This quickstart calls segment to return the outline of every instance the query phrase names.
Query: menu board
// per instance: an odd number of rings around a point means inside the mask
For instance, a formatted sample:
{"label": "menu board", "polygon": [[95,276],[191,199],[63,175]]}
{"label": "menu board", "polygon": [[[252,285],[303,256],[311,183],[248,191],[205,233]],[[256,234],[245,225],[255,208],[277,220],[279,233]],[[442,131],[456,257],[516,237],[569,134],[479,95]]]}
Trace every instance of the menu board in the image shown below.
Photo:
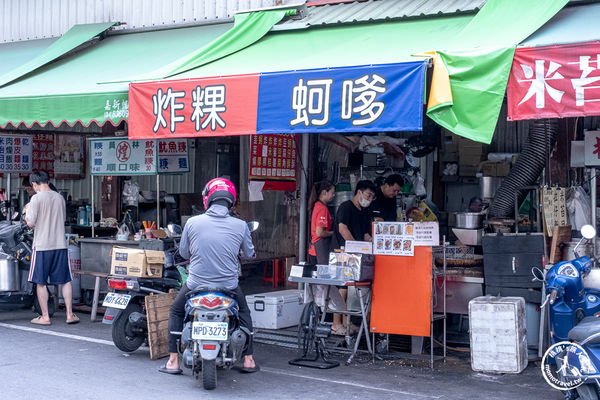
{"label": "menu board", "polygon": [[32,139],[32,171],[44,171],[48,173],[51,178],[54,177],[54,134],[35,134]]}
{"label": "menu board", "polygon": [[249,176],[250,180],[258,180],[270,182],[272,184],[265,184],[264,190],[295,190],[296,172],[296,144],[293,135],[273,134],[263,134],[261,135],[253,135],[251,141],[250,172]]}
{"label": "menu board", "polygon": [[554,226],[563,226],[567,225],[566,192],[565,188],[560,188],[542,188],[543,220],[545,229],[548,237],[552,237]]}
{"label": "menu board", "polygon": [[374,239],[373,253],[378,255],[413,256],[415,243],[415,223],[409,222],[376,222],[374,225]]}
{"label": "menu board", "polygon": [[190,172],[188,150],[188,143],[187,139],[169,139],[167,140],[158,140],[158,151],[159,173],[164,174],[172,174],[185,173]]}
{"label": "menu board", "polygon": [[0,136],[0,172],[12,173],[32,172],[32,138],[29,136],[17,136],[11,135],[9,136]]}
{"label": "menu board", "polygon": [[149,175],[157,173],[157,157],[158,153],[156,140],[138,140],[116,139],[90,139],[90,162],[92,175]]}

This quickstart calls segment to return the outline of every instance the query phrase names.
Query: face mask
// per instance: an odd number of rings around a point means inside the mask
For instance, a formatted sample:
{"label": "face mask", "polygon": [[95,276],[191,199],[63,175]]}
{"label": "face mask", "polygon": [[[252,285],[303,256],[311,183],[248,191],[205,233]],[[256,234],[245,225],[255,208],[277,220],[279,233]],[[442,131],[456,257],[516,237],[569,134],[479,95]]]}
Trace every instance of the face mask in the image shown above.
{"label": "face mask", "polygon": [[371,202],[370,200],[362,199],[358,201],[360,202],[359,203],[362,208],[366,208],[370,206]]}

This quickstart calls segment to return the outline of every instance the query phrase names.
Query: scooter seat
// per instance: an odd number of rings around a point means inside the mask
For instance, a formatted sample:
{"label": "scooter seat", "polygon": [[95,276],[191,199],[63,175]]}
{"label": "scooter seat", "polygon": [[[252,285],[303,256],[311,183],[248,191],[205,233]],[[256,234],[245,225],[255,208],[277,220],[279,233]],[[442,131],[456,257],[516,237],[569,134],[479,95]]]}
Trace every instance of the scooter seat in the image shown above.
{"label": "scooter seat", "polygon": [[[585,340],[590,336],[595,334],[600,333],[600,318],[591,316],[593,317],[585,317],[582,321],[569,331],[568,335],[568,339],[575,342],[579,343]],[[596,344],[600,343],[600,335],[592,340],[588,343]]]}

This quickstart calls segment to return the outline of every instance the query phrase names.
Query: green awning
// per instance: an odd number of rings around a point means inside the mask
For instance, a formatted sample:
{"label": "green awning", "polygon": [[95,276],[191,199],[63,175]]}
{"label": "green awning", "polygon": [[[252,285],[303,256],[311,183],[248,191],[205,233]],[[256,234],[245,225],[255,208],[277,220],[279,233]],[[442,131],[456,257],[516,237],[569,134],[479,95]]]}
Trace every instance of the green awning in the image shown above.
{"label": "green awning", "polygon": [[139,76],[129,80],[156,80],[170,77],[187,71],[225,57],[253,44],[267,34],[276,23],[280,22],[283,17],[289,14],[295,14],[295,10],[278,9],[276,10],[264,11],[248,13],[239,13],[234,15],[234,24],[232,28],[211,42],[175,61],[150,73],[146,76]]}
{"label": "green awning", "polygon": [[[15,126],[22,123],[29,127],[36,122],[42,125],[50,123],[56,126],[63,122],[72,125],[78,121],[87,126],[93,121],[101,125],[106,122],[116,124],[127,119],[128,107],[128,82],[103,84],[97,82],[116,81],[124,76],[132,76],[151,72],[157,68],[187,55],[225,33],[232,27],[232,23],[225,23],[199,27],[175,29],[140,33],[112,35],[97,43],[74,54],[41,67],[18,80],[0,88],[0,128],[11,122]],[[43,51],[32,43],[30,54],[38,55]],[[4,45],[0,45],[0,55],[3,54]]]}
{"label": "green awning", "polygon": [[0,76],[0,87],[4,86],[11,82],[20,78],[53,61],[98,35],[115,25],[114,21],[107,23],[83,24],[75,25],[63,35],[34,57],[26,62],[6,72]]}
{"label": "green awning", "polygon": [[[101,124],[107,121],[117,124],[126,118],[128,83],[117,82],[124,77],[146,75],[165,65],[187,56],[227,32],[233,24],[221,24],[153,32],[110,36],[95,46],[41,68],[23,79],[0,89],[0,127],[10,122],[14,125],[23,122],[30,127],[35,121],[43,125],[48,122],[57,125],[64,121],[71,124],[79,121],[85,125],[93,121]],[[252,45],[225,57],[173,77],[177,79],[314,68],[402,62],[415,59],[412,54],[441,45],[450,46],[453,37],[467,25],[473,16],[453,16],[433,19],[354,25],[269,33]],[[112,82],[104,85],[97,82]]]}
{"label": "green awning", "polygon": [[568,0],[547,0],[541,6],[538,0],[489,0],[486,4],[467,26],[455,37],[453,43],[449,48],[439,44],[430,50],[437,50],[448,71],[452,95],[452,101],[436,105],[428,110],[427,115],[442,126],[457,134],[479,142],[490,143],[496,126],[505,92],[516,45],[538,29],[565,6]]}

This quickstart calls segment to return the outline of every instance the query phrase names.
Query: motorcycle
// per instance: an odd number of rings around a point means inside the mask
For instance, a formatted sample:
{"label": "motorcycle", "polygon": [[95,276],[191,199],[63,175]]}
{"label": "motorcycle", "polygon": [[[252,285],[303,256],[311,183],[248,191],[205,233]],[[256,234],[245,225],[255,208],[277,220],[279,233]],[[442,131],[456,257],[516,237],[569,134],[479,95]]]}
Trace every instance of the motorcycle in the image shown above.
{"label": "motorcycle", "polygon": [[145,297],[151,293],[160,294],[168,293],[171,289],[179,290],[183,282],[177,267],[172,261],[176,256],[177,248],[166,251],[167,264],[163,270],[163,276],[159,278],[147,278],[111,275],[107,278],[110,291],[103,300],[103,305],[106,309],[102,323],[112,325],[111,329],[113,342],[118,349],[125,352],[132,352],[138,349],[147,339],[148,335],[145,305]]}
{"label": "motorcycle", "polygon": [[600,289],[584,288],[584,279],[591,270],[594,260],[586,256],[579,256],[577,251],[580,244],[586,239],[593,239],[596,235],[595,229],[589,224],[581,229],[582,237],[575,249],[576,259],[555,264],[545,274],[538,268],[531,269],[535,280],[539,280],[545,283],[545,299],[541,308],[548,307],[549,331],[552,344],[546,353],[542,365],[542,370],[547,381],[554,387],[564,391],[565,399],[600,400]]}
{"label": "motorcycle", "polygon": [[[10,221],[0,221],[0,305],[11,307],[19,306],[24,307],[31,307],[33,311],[41,315],[42,313],[36,293],[36,285],[28,281],[28,277],[33,251],[32,247],[33,239],[33,231],[24,223],[14,223]],[[50,317],[55,313],[55,307],[54,298],[51,294],[48,288],[48,309]]]}
{"label": "motorcycle", "polygon": [[[239,316],[239,307],[232,292],[222,288],[198,288],[187,293],[186,298],[184,326],[182,332],[170,332],[180,336],[179,343],[184,345],[185,349],[180,353],[183,366],[191,370],[195,379],[203,385],[204,389],[209,390],[215,389],[217,384],[217,368],[231,368],[241,359],[248,340],[254,334],[248,329],[240,325]],[[258,228],[259,222],[248,222],[250,233]],[[178,351],[182,346],[178,345]]]}

